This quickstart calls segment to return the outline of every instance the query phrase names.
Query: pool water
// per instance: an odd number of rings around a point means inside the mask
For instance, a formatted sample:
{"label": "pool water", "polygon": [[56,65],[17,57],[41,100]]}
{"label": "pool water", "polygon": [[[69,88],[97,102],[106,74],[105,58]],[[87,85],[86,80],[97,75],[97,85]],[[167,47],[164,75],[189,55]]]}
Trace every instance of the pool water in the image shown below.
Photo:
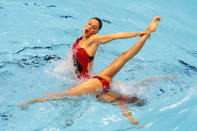
{"label": "pool water", "polygon": [[[118,0],[114,1],[110,0],[94,0],[90,1],[86,0],[77,1],[71,0],[67,1],[43,0],[0,0],[0,103],[0,131],[97,131],[101,130],[112,131],[136,131],[140,130],[145,131],[197,131],[197,126],[196,122],[197,106],[194,104],[197,99],[197,60],[196,30],[197,26],[196,22],[197,14],[196,6],[197,2],[193,0],[188,1],[184,0],[158,1],[153,0],[145,1]],[[21,110],[17,105],[29,100],[39,97],[46,93],[66,90],[80,82],[73,79],[70,62],[70,49],[76,38],[80,36],[85,23],[92,17],[98,17],[102,19],[104,24],[100,34],[108,34],[117,32],[138,31],[144,31],[153,17],[158,15],[161,16],[161,22],[156,32],[152,34],[150,39],[137,56],[130,60],[114,79],[113,87],[122,93],[126,94],[135,94],[147,100],[146,104],[140,107],[133,105],[129,105],[135,118],[140,121],[139,125],[132,125],[122,114],[118,106],[113,104],[100,102],[90,95],[86,95],[78,97],[67,97],[63,100],[35,104],[31,105],[25,110]],[[94,74],[98,73],[108,65],[123,52],[133,45],[140,38],[133,38],[131,39],[117,40],[101,46],[97,52],[93,69]],[[135,87],[132,83],[153,77],[165,76],[166,75],[176,75],[176,79],[157,81]]]}

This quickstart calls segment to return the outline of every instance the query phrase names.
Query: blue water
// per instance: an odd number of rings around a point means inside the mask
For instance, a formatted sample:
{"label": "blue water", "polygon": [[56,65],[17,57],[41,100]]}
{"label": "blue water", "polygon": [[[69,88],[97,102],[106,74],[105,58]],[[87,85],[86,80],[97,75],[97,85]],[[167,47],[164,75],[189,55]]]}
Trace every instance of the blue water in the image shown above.
{"label": "blue water", "polygon": [[[176,0],[166,1],[144,0],[136,1],[126,0],[106,1],[102,0],[60,1],[51,0],[46,1],[42,0],[0,0],[0,131],[60,131],[64,130],[73,131],[95,131],[99,130],[114,131],[128,131],[132,130],[153,131],[197,131],[197,126],[196,121],[197,107],[195,103],[197,99],[196,87],[197,83],[197,58],[196,31],[197,27],[196,20],[197,19],[196,0]],[[105,22],[100,34],[108,34],[117,32],[136,31],[144,31],[151,20],[156,15],[160,15],[162,19],[157,31],[153,33],[140,53],[125,66],[114,79],[115,79],[114,85],[123,93],[131,93],[136,94],[147,99],[147,103],[141,107],[137,107],[133,105],[128,105],[133,113],[134,117],[140,121],[139,125],[132,125],[121,113],[119,109],[116,105],[108,104],[97,101],[94,97],[88,95],[84,96],[67,98],[62,101],[57,101],[34,104],[30,106],[27,110],[21,110],[17,105],[24,102],[41,96],[45,93],[66,90],[78,82],[73,82],[72,75],[68,70],[62,73],[53,71],[66,60],[65,68],[70,68],[68,59],[71,46],[75,39],[80,36],[84,25],[92,17],[100,17]],[[101,46],[96,55],[94,67],[94,73],[98,73],[113,61],[117,56],[135,43],[139,38],[133,38],[131,39],[117,40]],[[153,82],[139,87],[135,89],[131,86],[133,82],[153,77],[165,76],[166,75],[176,75],[177,79]]]}

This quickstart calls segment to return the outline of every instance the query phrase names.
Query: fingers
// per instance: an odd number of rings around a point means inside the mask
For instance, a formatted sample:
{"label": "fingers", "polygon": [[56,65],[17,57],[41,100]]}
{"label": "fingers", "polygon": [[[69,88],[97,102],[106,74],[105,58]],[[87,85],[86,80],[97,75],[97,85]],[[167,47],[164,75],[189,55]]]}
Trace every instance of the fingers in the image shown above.
{"label": "fingers", "polygon": [[20,110],[24,110],[28,109],[28,104],[24,103],[25,104],[21,104],[17,105],[22,109]]}
{"label": "fingers", "polygon": [[146,33],[143,33],[139,36],[141,37],[145,35],[148,37],[149,40],[151,36],[150,33],[144,32]]}
{"label": "fingers", "polygon": [[139,36],[141,37],[147,32],[140,32]]}

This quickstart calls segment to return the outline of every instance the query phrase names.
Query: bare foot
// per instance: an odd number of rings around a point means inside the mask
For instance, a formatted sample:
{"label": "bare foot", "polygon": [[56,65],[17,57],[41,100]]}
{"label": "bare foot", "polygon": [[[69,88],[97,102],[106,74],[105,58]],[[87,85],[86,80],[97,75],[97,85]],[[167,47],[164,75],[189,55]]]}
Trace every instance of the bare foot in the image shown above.
{"label": "bare foot", "polygon": [[159,23],[161,19],[160,16],[155,16],[152,20],[150,24],[148,25],[147,32],[155,32]]}

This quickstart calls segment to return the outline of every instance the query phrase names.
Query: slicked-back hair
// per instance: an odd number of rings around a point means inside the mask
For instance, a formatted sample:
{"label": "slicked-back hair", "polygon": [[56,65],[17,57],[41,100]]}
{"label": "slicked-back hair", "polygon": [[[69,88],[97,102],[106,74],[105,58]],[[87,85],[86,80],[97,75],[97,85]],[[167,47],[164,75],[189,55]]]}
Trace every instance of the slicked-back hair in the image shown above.
{"label": "slicked-back hair", "polygon": [[101,19],[97,17],[94,17],[90,19],[95,19],[99,22],[99,26],[98,30],[100,30],[102,27],[102,20]]}

